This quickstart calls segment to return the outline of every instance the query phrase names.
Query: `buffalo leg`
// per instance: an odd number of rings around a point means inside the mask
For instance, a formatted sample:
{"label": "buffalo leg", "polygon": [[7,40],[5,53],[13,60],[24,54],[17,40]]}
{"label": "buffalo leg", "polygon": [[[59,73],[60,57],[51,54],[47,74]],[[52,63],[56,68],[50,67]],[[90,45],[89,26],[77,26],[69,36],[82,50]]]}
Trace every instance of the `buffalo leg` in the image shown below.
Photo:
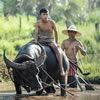
{"label": "buffalo leg", "polygon": [[61,91],[61,96],[66,96],[66,81],[65,83],[66,79],[65,81],[65,76],[60,76],[59,83],[60,81]]}
{"label": "buffalo leg", "polygon": [[15,83],[16,94],[19,95],[23,94],[22,93],[21,86],[19,84]]}
{"label": "buffalo leg", "polygon": [[55,93],[56,91],[56,90],[54,86],[50,86],[46,88],[45,87],[45,91],[48,93]]}
{"label": "buffalo leg", "polygon": [[43,88],[42,90],[36,92],[36,95],[40,96],[40,94],[41,96],[43,92]]}

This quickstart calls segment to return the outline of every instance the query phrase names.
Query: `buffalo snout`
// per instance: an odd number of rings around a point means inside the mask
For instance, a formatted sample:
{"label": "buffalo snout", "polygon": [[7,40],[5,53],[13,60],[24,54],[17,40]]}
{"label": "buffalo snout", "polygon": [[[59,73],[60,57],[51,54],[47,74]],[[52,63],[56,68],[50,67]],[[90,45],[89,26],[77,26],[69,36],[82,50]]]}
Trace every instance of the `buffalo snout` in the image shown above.
{"label": "buffalo snout", "polygon": [[34,78],[32,88],[32,90],[37,91],[43,89],[43,87],[40,81],[39,82],[39,78],[37,74]]}

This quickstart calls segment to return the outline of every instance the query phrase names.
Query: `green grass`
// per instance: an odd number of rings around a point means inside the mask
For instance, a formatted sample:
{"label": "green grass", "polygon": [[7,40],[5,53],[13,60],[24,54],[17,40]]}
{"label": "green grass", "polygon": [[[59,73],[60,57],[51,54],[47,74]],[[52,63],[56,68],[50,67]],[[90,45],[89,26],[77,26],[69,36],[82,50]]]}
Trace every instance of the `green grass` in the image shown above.
{"label": "green grass", "polygon": [[83,78],[93,83],[99,83],[100,85],[100,76],[99,78],[100,74],[100,54],[87,54],[87,56],[85,57],[79,56],[79,64],[80,68],[84,71],[82,72],[90,72],[90,75],[86,76],[82,76],[78,70],[78,72]]}
{"label": "green grass", "polygon": [[27,17],[23,16],[21,17],[22,19],[21,32],[18,31],[20,31],[19,24],[19,16],[15,17],[10,16],[9,19],[10,20],[6,20],[3,16],[1,17],[0,18],[0,25],[1,23],[0,30],[0,39],[15,40],[27,37],[31,36],[31,34],[30,34],[34,29],[33,25],[34,25],[35,20],[36,22],[36,18],[32,17],[31,16],[29,21],[28,22]]}
{"label": "green grass", "polygon": [[21,47],[27,42],[31,40],[33,38],[32,33],[34,29],[34,27],[33,27],[35,23],[36,19],[37,18],[32,17],[31,16],[29,21],[28,22],[27,17],[23,16],[21,17],[22,19],[22,23],[21,32],[18,31],[20,31],[19,28],[20,30],[19,25],[19,16],[15,17],[10,16],[9,19],[10,20],[6,20],[2,15],[0,18],[0,24],[1,22],[0,29],[0,45],[1,43],[0,48],[0,54],[1,56],[4,49],[8,50],[7,51],[7,54],[10,55],[16,54]]}
{"label": "green grass", "polygon": [[[36,18],[30,16],[28,21],[26,16],[21,16],[22,20],[22,28],[20,33],[19,30],[19,16],[13,17],[15,16],[10,16],[8,21],[2,16],[0,16],[0,24],[1,22],[0,29],[0,61],[3,61],[2,54],[3,56],[3,50],[6,49],[6,54],[11,60],[15,60],[14,59],[21,47],[29,41],[33,39],[34,30],[35,28],[34,26],[36,22]],[[86,49],[88,54],[87,55],[86,57],[80,56],[79,61],[80,62],[80,58],[82,62],[82,64],[80,63],[79,64],[83,71],[86,72],[91,72],[91,74],[89,76],[85,77],[84,78],[91,81],[96,80],[96,83],[100,78],[99,79],[100,73],[100,54],[99,56],[100,50],[100,46],[99,48],[100,42],[97,42],[95,36],[97,36],[97,33],[95,29],[94,24],[89,22],[88,24],[87,22],[81,25],[75,25],[82,34],[83,35],[79,37],[75,37],[78,39],[82,42]],[[66,25],[65,24],[62,20],[57,23],[56,24],[58,32],[59,42],[59,44],[60,46],[63,40],[68,38],[68,36],[62,34],[62,30],[66,29]]]}

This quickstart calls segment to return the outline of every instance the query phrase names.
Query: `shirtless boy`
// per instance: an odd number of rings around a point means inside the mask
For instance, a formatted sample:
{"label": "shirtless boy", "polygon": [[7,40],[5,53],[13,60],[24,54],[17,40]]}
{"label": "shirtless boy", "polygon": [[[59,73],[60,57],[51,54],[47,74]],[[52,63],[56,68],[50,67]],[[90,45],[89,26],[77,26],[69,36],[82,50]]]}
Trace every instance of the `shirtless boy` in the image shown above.
{"label": "shirtless boy", "polygon": [[[61,31],[64,33],[64,34],[69,36],[69,38],[64,40],[62,43],[62,47],[61,45],[62,49],[65,51],[67,58],[68,56],[69,61],[70,61],[75,64],[78,64],[77,55],[77,54],[79,50],[84,57],[86,55],[86,51],[83,46],[81,42],[74,37],[76,36],[80,36],[81,34],[81,33],[77,31],[76,27],[73,25],[72,25],[66,30]],[[68,85],[71,86],[69,87],[76,88],[77,87],[77,83],[75,81],[75,77],[74,79],[75,74],[72,68],[70,66],[68,77],[69,83],[72,83]],[[72,65],[74,64],[71,64],[69,65],[73,67],[76,72],[77,70],[76,66]]]}
{"label": "shirtless boy", "polygon": [[[58,49],[58,35],[54,21],[50,19],[48,19],[49,13],[49,11],[45,8],[44,8],[40,10],[40,20],[38,20],[36,24],[35,34],[34,38],[35,36],[35,42],[37,42],[38,40],[38,42],[47,44],[52,47],[56,54],[57,59],[59,63],[60,69],[60,75],[64,76],[65,72],[64,74],[64,69],[63,68],[61,56]],[[53,32],[54,30],[55,42],[53,36]]]}

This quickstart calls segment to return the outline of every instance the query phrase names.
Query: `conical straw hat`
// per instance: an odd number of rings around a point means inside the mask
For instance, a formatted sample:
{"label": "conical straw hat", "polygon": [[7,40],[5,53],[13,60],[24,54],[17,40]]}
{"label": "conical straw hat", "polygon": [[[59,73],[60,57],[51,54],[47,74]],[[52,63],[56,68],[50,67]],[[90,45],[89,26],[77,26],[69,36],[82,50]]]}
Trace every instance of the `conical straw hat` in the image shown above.
{"label": "conical straw hat", "polygon": [[66,35],[68,35],[68,31],[72,31],[77,32],[76,35],[76,36],[80,36],[81,34],[74,25],[71,25],[67,30],[63,30],[62,33]]}

